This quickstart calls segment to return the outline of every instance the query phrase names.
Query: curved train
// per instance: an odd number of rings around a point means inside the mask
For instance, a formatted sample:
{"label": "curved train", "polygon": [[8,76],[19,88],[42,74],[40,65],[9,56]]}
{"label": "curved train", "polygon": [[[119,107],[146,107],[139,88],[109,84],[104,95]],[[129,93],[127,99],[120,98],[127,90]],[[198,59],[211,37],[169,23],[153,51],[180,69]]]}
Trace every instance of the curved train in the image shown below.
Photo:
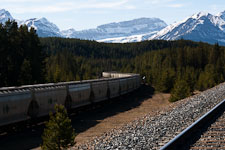
{"label": "curved train", "polygon": [[54,110],[54,104],[63,104],[67,109],[71,109],[78,108],[84,106],[116,97],[120,96],[135,90],[140,87],[140,75],[138,74],[119,73],[109,72],[103,72],[102,74],[103,78],[101,79],[88,80],[67,82],[54,83],[33,85],[29,85],[17,87],[8,87],[0,88],[0,126],[4,126],[10,124],[28,120],[28,119],[45,116],[49,114],[49,112]]}

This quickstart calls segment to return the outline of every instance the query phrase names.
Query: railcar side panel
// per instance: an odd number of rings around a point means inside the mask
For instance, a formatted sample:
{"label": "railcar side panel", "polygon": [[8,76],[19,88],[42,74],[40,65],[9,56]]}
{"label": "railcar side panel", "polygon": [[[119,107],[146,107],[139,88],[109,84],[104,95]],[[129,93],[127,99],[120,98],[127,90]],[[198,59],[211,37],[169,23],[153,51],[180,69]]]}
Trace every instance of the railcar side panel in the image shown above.
{"label": "railcar side panel", "polygon": [[58,87],[51,87],[39,89],[35,89],[35,98],[39,105],[39,116],[41,116],[49,114],[50,111],[54,111],[54,105],[56,104],[60,104],[64,105],[66,99],[67,91],[66,93],[66,88],[65,86],[62,86]]}
{"label": "railcar side panel", "polygon": [[136,81],[138,77],[137,76],[133,78],[133,89],[134,91],[137,87],[137,81]]}
{"label": "railcar side panel", "polygon": [[124,94],[128,93],[127,92],[128,86],[127,79],[120,79],[120,88],[121,92],[120,90],[121,95]]}
{"label": "railcar side panel", "polygon": [[74,108],[88,104],[90,104],[90,94],[91,90],[90,83],[83,83],[85,84],[81,84],[69,85],[69,92],[72,99],[72,108]]}
{"label": "railcar side panel", "polygon": [[129,78],[127,79],[128,87],[128,92],[132,91],[133,89],[133,78]]}
{"label": "railcar side panel", "polygon": [[112,80],[108,82],[110,91],[110,98],[113,98],[119,96],[119,79],[117,80]]}
{"label": "railcar side panel", "polygon": [[26,92],[18,92],[6,94],[1,94],[0,97],[0,125],[3,125],[12,123],[25,120],[28,119],[27,113],[27,109],[28,105],[31,100],[31,93],[28,91],[24,91]]}
{"label": "railcar side panel", "polygon": [[102,101],[103,100],[107,99],[107,89],[108,89],[107,85],[107,81],[100,81],[98,82],[93,82],[92,85],[92,90],[94,94],[94,102]]}

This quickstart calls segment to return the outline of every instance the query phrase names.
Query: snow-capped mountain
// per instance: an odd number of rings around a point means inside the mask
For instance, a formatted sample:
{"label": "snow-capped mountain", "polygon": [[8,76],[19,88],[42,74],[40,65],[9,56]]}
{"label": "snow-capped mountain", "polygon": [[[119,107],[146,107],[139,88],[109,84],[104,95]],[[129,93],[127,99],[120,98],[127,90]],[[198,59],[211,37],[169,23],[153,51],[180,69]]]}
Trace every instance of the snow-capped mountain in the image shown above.
{"label": "snow-capped mountain", "polygon": [[93,40],[101,40],[105,42],[132,42],[145,40],[149,37],[154,33],[166,27],[167,25],[165,22],[157,18],[141,18],[128,21],[125,21],[116,23],[112,23],[101,25],[94,29],[83,30],[81,31],[77,31],[74,29],[65,30],[61,31],[60,30],[56,25],[50,22],[45,18],[34,18],[23,21],[17,20],[12,17],[9,12],[4,9],[0,10],[0,23],[5,23],[8,19],[12,20],[16,20],[20,26],[21,25],[26,24],[29,28],[33,27],[37,32],[37,34],[41,37],[60,37],[75,38]]}
{"label": "snow-capped mountain", "polygon": [[18,23],[18,26],[25,24],[30,28],[32,27],[36,30],[38,35],[41,37],[61,37],[61,33],[58,27],[54,24],[50,22],[45,18],[39,18],[41,19],[36,18],[30,19],[24,21],[18,20],[13,18],[9,12],[4,9],[1,9],[0,12],[0,23],[4,23],[9,20],[7,19],[14,20]]}
{"label": "snow-capped mountain", "polygon": [[3,24],[7,21],[9,20],[7,19],[13,20],[13,18],[9,12],[4,9],[1,9],[0,12],[0,23],[4,23]]}
{"label": "snow-capped mountain", "polygon": [[73,29],[66,30],[62,31],[62,35],[66,37],[75,38],[85,39],[94,40],[101,40],[105,39],[129,37],[131,36],[145,34],[150,34],[153,32],[158,31],[166,27],[167,25],[165,22],[157,18],[138,18],[140,19],[135,19],[133,20],[115,23],[104,24],[104,25],[99,26],[95,29],[84,30],[80,31],[76,31]]}
{"label": "snow-capped mountain", "polygon": [[75,38],[92,40],[96,40],[100,42],[120,43],[131,42],[140,42],[138,41],[157,39],[171,40],[182,39],[180,38],[196,41],[200,41],[207,42],[213,44],[217,42],[220,44],[225,45],[225,11],[215,15],[208,13],[201,12],[193,15],[180,22],[168,26],[165,22],[157,18],[142,18],[126,21],[116,23],[112,23],[101,25],[94,29],[91,29],[79,31],[72,29],[62,31],[54,24],[50,22],[45,18],[35,18],[22,21],[14,19],[8,11],[4,9],[0,9],[0,23],[5,23],[8,19],[17,21],[19,26],[25,24],[30,28],[32,27],[36,29],[37,33],[40,37],[60,37]]}
{"label": "snow-capped mountain", "polygon": [[180,38],[196,41],[200,41],[207,42],[213,44],[217,42],[221,44],[225,45],[225,12],[220,13],[220,14],[215,16],[209,13],[200,12],[200,13],[195,14],[188,18],[180,22],[170,25],[167,27],[163,29],[156,34],[149,38],[150,40],[153,39],[158,39],[171,40],[182,39]]}
{"label": "snow-capped mountain", "polygon": [[220,13],[216,16],[220,16],[224,21],[225,19],[225,11],[224,11]]}
{"label": "snow-capped mountain", "polygon": [[33,27],[36,31],[39,36],[42,37],[60,37],[61,35],[59,28],[54,24],[50,22],[45,18],[39,18],[41,19],[36,18],[32,18],[20,23],[21,24],[26,24],[29,28]]}

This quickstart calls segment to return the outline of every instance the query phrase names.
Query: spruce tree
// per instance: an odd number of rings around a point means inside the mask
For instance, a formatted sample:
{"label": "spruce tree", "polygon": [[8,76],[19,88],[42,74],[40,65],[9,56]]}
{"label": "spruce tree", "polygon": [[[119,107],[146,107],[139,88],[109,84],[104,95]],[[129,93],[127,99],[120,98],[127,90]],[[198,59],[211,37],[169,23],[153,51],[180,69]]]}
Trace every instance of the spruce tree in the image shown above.
{"label": "spruce tree", "polygon": [[72,129],[71,121],[68,117],[67,112],[64,106],[62,105],[55,105],[55,112],[54,116],[53,113],[50,113],[50,118],[49,122],[46,123],[46,128],[45,128],[42,136],[43,144],[41,147],[42,149],[47,150],[58,150],[65,149],[75,144],[74,140],[75,138],[75,132],[73,128]]}

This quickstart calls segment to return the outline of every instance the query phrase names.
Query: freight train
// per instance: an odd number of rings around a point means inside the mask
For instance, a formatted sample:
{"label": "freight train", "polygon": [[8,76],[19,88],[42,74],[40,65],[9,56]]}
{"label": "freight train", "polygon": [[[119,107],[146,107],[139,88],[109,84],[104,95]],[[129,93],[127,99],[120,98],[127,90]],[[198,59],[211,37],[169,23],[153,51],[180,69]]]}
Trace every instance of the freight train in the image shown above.
{"label": "freight train", "polygon": [[65,82],[44,84],[28,85],[17,87],[6,87],[0,88],[0,126],[2,126],[28,120],[34,118],[46,116],[48,115],[50,111],[54,111],[54,104],[60,104],[64,105],[68,109],[73,109],[114,98],[125,94],[135,90],[139,87],[141,83],[139,74],[120,73],[110,72],[103,72],[102,75],[103,78],[99,79],[78,81]]}

